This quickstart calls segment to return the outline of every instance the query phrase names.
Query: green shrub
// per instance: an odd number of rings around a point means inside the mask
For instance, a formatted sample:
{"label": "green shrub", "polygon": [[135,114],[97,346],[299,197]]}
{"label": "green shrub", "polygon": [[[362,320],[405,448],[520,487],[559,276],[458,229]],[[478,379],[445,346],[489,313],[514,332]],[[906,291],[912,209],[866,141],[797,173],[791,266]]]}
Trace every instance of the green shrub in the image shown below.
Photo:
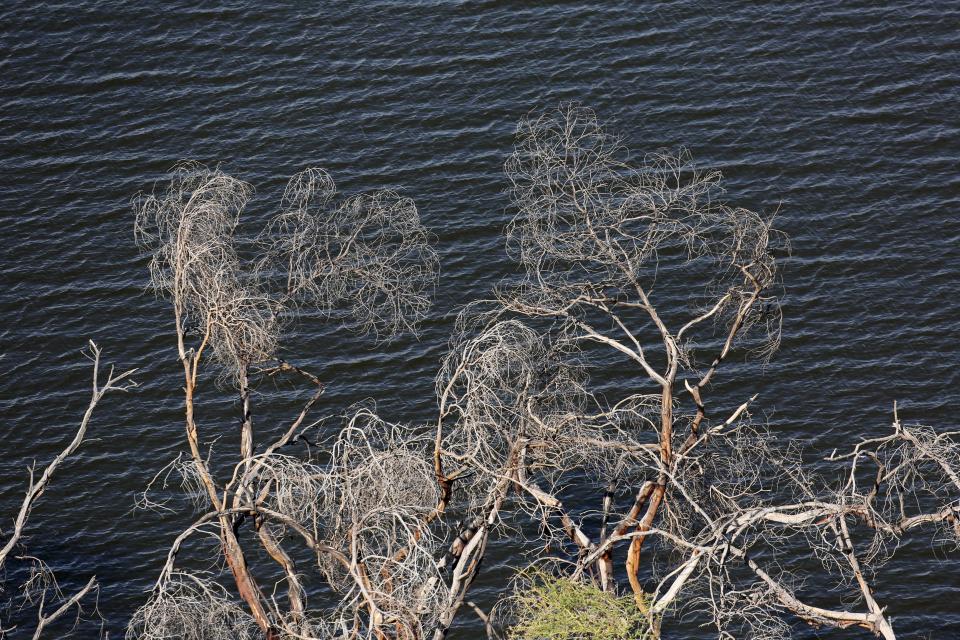
{"label": "green shrub", "polygon": [[516,621],[507,634],[510,640],[654,640],[657,636],[645,611],[640,608],[632,595],[622,596],[603,591],[593,586],[554,576],[540,570],[532,570],[524,573],[523,585],[519,585],[512,599],[513,611]]}

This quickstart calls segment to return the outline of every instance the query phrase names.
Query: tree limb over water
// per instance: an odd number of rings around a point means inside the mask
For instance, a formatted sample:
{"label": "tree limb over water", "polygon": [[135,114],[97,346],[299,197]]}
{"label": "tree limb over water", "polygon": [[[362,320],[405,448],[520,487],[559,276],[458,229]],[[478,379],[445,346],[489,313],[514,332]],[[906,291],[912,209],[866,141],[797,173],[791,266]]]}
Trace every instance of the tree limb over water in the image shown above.
{"label": "tree limb over water", "polygon": [[[252,242],[261,252],[252,260],[242,260],[235,229],[252,188],[218,171],[192,164],[178,166],[168,187],[136,202],[137,237],[150,256],[153,285],[171,299],[184,382],[188,460],[174,465],[199,498],[196,519],[173,542],[148,603],[134,615],[128,638],[207,637],[443,639],[466,603],[492,636],[522,637],[527,629],[561,639],[570,593],[597,606],[585,612],[622,637],[657,638],[673,616],[691,615],[720,640],[788,638],[793,621],[839,628],[859,627],[888,640],[896,633],[872,585],[876,570],[893,556],[904,536],[929,528],[954,547],[960,543],[960,445],[955,434],[902,424],[896,412],[890,432],[857,440],[827,459],[843,472],[840,483],[812,475],[795,446],[783,446],[751,416],[757,396],[711,399],[710,392],[734,353],[764,360],[776,353],[780,337],[777,255],[790,247],[770,217],[723,203],[719,173],[698,169],[686,154],[655,153],[634,163],[618,138],[606,132],[590,109],[565,104],[555,111],[522,120],[506,170],[516,214],[506,230],[507,245],[523,274],[463,310],[436,381],[438,413],[431,425],[393,425],[365,404],[342,412],[340,429],[326,447],[295,453],[326,381],[288,362],[274,362],[285,324],[306,304],[332,316],[341,309],[349,326],[381,337],[413,328],[427,313],[437,260],[413,202],[390,191],[351,197],[338,204],[330,175],[312,168],[290,179],[277,214]],[[240,450],[222,479],[200,441],[195,409],[201,369],[214,365],[241,397]],[[254,439],[252,378],[282,374],[305,381],[310,390],[303,408],[270,444]],[[504,536],[532,557],[489,614],[468,598],[492,539]],[[210,573],[187,573],[177,565],[183,545],[213,536],[243,606]],[[845,596],[832,603],[808,593],[789,567],[790,559],[813,556]],[[248,563],[249,551],[261,548],[284,588],[266,589],[263,568]],[[599,372],[615,382],[601,386],[590,378]]]}
{"label": "tree limb over water", "polygon": [[[51,567],[39,558],[26,554],[23,549],[23,540],[32,511],[62,465],[74,455],[85,439],[90,422],[96,408],[106,394],[117,391],[127,391],[137,386],[130,378],[136,369],[116,373],[111,365],[104,376],[101,370],[101,349],[91,340],[84,355],[92,362],[92,387],[90,400],[72,440],[43,470],[38,478],[35,465],[29,468],[27,489],[13,522],[12,530],[5,532],[6,539],[0,551],[0,571],[6,580],[25,573],[27,577],[21,585],[0,584],[0,590],[8,599],[3,607],[4,621],[0,623],[0,637],[6,637],[22,626],[33,625],[33,640],[42,637],[47,626],[74,610],[77,622],[84,613],[81,604],[89,594],[99,592],[99,585],[92,575],[83,586],[73,593],[64,593]],[[30,613],[36,620],[27,622]]]}

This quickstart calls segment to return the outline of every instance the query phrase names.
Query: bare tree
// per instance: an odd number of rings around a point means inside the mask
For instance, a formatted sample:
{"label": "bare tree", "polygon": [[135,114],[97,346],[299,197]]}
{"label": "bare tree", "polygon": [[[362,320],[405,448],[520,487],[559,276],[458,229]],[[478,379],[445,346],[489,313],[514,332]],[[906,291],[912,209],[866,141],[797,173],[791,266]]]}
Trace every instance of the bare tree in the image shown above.
{"label": "bare tree", "polygon": [[[208,637],[205,627],[218,625],[230,637],[243,637],[252,627],[268,637],[312,637],[362,625],[372,634],[385,625],[401,630],[419,625],[418,619],[436,608],[423,603],[441,585],[437,579],[429,590],[417,585],[433,566],[430,531],[420,527],[420,514],[431,491],[406,492],[400,488],[418,486],[406,476],[417,438],[401,438],[401,429],[388,444],[377,439],[382,425],[368,412],[352,416],[328,467],[279,452],[307,430],[306,417],[323,392],[324,384],[306,370],[276,359],[282,329],[304,304],[330,315],[343,309],[348,326],[384,338],[415,326],[427,309],[437,269],[436,258],[412,200],[388,191],[350,197],[336,205],[334,181],[323,170],[309,169],[290,179],[278,213],[253,241],[261,253],[247,261],[241,257],[243,239],[235,236],[239,219],[253,188],[217,170],[186,162],[174,168],[170,184],[134,201],[136,238],[150,258],[151,281],[158,292],[172,300],[178,355],[183,367],[187,437],[191,463],[174,465],[203,495],[201,517],[175,540],[150,601],[136,614],[128,635],[141,638],[178,637],[191,628],[196,637]],[[224,381],[237,387],[242,403],[240,456],[228,480],[217,479],[200,440],[195,406],[205,353],[210,353]],[[254,434],[250,375],[270,376],[295,375],[313,388],[303,409],[277,439],[257,449]],[[175,569],[176,556],[186,539],[213,531],[246,611],[235,608],[209,575],[187,574]],[[343,604],[320,618],[308,611],[303,580],[287,547],[291,536],[313,553],[331,588],[343,593]],[[264,592],[247,559],[240,527],[251,524],[259,545],[282,571],[288,588],[285,607]],[[432,488],[430,465],[420,485]],[[368,622],[357,622],[362,609]]]}
{"label": "bare tree", "polygon": [[[464,494],[473,517],[461,533],[448,603],[436,636],[442,637],[476,576],[492,529],[504,526],[506,504],[538,522],[539,549],[533,564],[551,563],[565,579],[617,595],[623,580],[655,633],[666,614],[693,613],[722,639],[787,637],[791,632],[784,611],[814,626],[862,627],[885,639],[896,636],[870,585],[873,570],[894,553],[903,534],[922,527],[936,527],[954,545],[960,542],[957,434],[894,423],[893,433],[854,442],[849,453],[835,453],[830,460],[848,465],[841,487],[807,473],[798,450],[780,446],[750,416],[751,397],[737,406],[709,408],[707,391],[733,350],[767,359],[777,349],[781,319],[777,297],[776,251],[788,245],[768,217],[722,203],[718,173],[700,171],[685,156],[651,155],[634,165],[618,139],[603,130],[591,110],[564,104],[559,110],[525,120],[518,126],[516,151],[506,164],[517,214],[508,227],[508,246],[527,274],[519,284],[501,286],[494,300],[472,305],[462,313],[458,337],[438,379],[440,411],[435,438],[435,470],[443,492]],[[785,568],[792,554],[820,557],[826,571],[862,608],[826,607],[804,598],[799,583]],[[595,509],[572,511],[562,500],[574,488],[581,501],[586,483],[597,491]],[[591,370],[618,370],[616,387],[598,390],[589,382]],[[529,609],[520,618],[531,629]]]}
{"label": "bare tree", "polygon": [[[414,326],[425,314],[437,262],[412,202],[391,192],[351,197],[338,204],[331,176],[313,168],[290,179],[278,213],[254,241],[261,254],[244,262],[233,233],[251,188],[215,170],[183,164],[164,192],[137,201],[137,234],[151,255],[153,282],[173,303],[179,356],[184,368],[188,460],[171,465],[199,497],[197,519],[174,540],[150,598],[131,623],[128,638],[444,638],[465,603],[479,616],[491,638],[655,638],[674,616],[693,616],[721,640],[786,638],[797,620],[816,626],[865,629],[888,640],[896,635],[871,585],[876,570],[895,553],[904,535],[926,528],[954,546],[960,544],[960,445],[956,433],[902,424],[895,412],[892,431],[859,440],[827,459],[843,469],[840,483],[810,473],[798,449],[781,445],[750,415],[755,396],[710,400],[711,385],[732,355],[769,359],[779,344],[777,252],[789,248],[770,217],[723,203],[719,173],[697,169],[685,153],[650,155],[636,163],[588,109],[564,104],[560,109],[520,122],[515,152],[505,165],[517,214],[507,228],[507,245],[524,274],[463,310],[436,382],[438,413],[431,425],[397,425],[379,418],[372,404],[349,408],[324,446],[294,452],[305,431],[331,422],[307,420],[324,389],[321,379],[275,357],[283,327],[307,304],[379,338]],[[217,479],[200,444],[194,408],[202,355],[208,350],[242,397],[241,451],[226,479]],[[311,387],[305,406],[274,441],[257,446],[253,432],[251,377],[293,375]],[[489,614],[468,598],[495,534],[531,555]],[[178,568],[182,546],[205,537],[217,539],[244,607],[211,575]],[[832,605],[809,593],[789,569],[791,558],[813,555],[824,566],[820,581],[834,581],[844,599]],[[252,537],[275,566],[280,589],[264,590],[245,557]],[[615,372],[612,383],[595,383],[596,371]],[[320,590],[324,606],[309,602]]]}
{"label": "bare tree", "polygon": [[[23,548],[23,539],[33,509],[59,469],[77,450],[83,442],[96,407],[106,394],[115,391],[126,391],[137,385],[130,379],[135,369],[116,374],[111,366],[104,376],[101,370],[101,349],[90,340],[89,351],[84,354],[92,363],[92,388],[90,400],[72,440],[43,470],[38,477],[35,466],[29,467],[27,490],[0,551],[0,570],[6,575],[26,574],[26,580],[20,585],[0,584],[0,593],[5,596],[4,610],[12,618],[0,624],[0,637],[5,637],[16,630],[20,624],[30,624],[27,619],[31,613],[35,617],[32,636],[35,640],[42,637],[47,626],[73,610],[78,618],[83,614],[81,603],[100,588],[92,575],[83,587],[72,593],[63,593],[51,567],[41,559],[27,554]],[[16,564],[18,571],[10,571],[10,564]]]}
{"label": "bare tree", "polygon": [[[463,474],[471,478],[461,489],[492,526],[510,490],[523,510],[540,520],[545,549],[563,550],[570,562],[566,577],[617,594],[623,576],[654,631],[666,612],[693,611],[722,638],[780,638],[790,634],[784,610],[815,626],[862,627],[883,638],[896,637],[869,583],[872,570],[894,553],[903,534],[921,527],[940,526],[944,539],[960,544],[957,434],[904,425],[895,417],[892,433],[852,443],[851,451],[828,458],[848,466],[840,487],[804,472],[799,450],[781,447],[748,416],[752,397],[736,407],[708,409],[706,394],[719,369],[736,347],[766,359],[778,346],[781,318],[776,296],[775,251],[786,243],[767,217],[721,203],[718,174],[693,168],[686,156],[653,155],[634,166],[619,141],[601,128],[591,110],[566,104],[557,111],[524,120],[518,128],[516,150],[506,165],[517,213],[508,229],[508,243],[527,275],[520,285],[500,288],[496,300],[466,309],[461,338],[439,378],[440,412],[436,440],[437,473],[444,484]],[[789,551],[817,556],[841,588],[860,599],[862,611],[818,606],[804,599],[785,565]],[[584,477],[599,491],[596,511],[576,517],[559,498],[571,483],[583,490]],[[613,390],[591,391],[590,368],[630,365]],[[697,300],[686,308],[658,308],[656,291],[671,299]],[[649,539],[655,540],[646,574],[640,553]],[[484,541],[464,568],[475,575]],[[480,524],[478,534],[485,540],[490,528]]]}
{"label": "bare tree", "polygon": [[[517,148],[506,167],[518,213],[508,228],[508,244],[528,275],[520,285],[502,288],[489,308],[466,310],[480,333],[453,352],[440,379],[441,412],[437,440],[438,458],[451,457],[455,467],[470,467],[477,492],[518,490],[530,512],[542,515],[549,543],[564,535],[585,555],[597,546],[567,512],[553,487],[575,469],[588,471],[604,486],[602,538],[649,531],[664,504],[677,454],[677,426],[688,421],[687,446],[698,439],[706,414],[702,393],[737,340],[756,327],[767,329],[764,341],[753,345],[763,355],[775,349],[780,324],[776,301],[769,293],[776,277],[770,244],[777,236],[769,221],[758,214],[724,205],[715,198],[720,175],[691,168],[684,156],[652,155],[639,166],[630,166],[619,140],[603,131],[591,111],[568,105],[553,113],[520,123]],[[639,378],[614,400],[589,392],[583,359],[600,356],[588,344],[609,348],[635,367]],[[652,300],[657,272],[668,264],[696,281],[691,291],[707,293],[687,318],[664,317]],[[644,594],[638,575],[643,534],[630,538],[625,574],[636,596]],[[603,589],[615,589],[612,553],[604,552],[591,562]],[[612,497],[636,483],[635,499],[612,527]],[[698,410],[692,419],[676,415],[678,382],[682,379]],[[710,367],[694,378],[702,348],[717,341],[717,328],[723,333]],[[701,345],[691,335],[704,325],[710,329]],[[548,324],[546,336],[522,319]],[[557,528],[546,516],[559,513]],[[485,505],[492,514],[496,500]]]}

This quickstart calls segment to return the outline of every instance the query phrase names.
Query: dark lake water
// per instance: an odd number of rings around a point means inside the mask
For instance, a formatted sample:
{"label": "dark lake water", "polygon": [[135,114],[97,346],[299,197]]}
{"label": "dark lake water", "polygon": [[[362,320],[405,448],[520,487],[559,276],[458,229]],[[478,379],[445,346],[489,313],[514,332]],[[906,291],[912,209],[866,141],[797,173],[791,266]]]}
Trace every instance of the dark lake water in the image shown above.
{"label": "dark lake water", "polygon": [[[166,303],[145,292],[146,266],[133,244],[130,200],[183,157],[213,163],[257,186],[245,218],[254,230],[271,211],[289,174],[310,165],[328,168],[344,193],[391,187],[413,197],[436,240],[443,266],[433,313],[418,340],[404,338],[381,348],[306,316],[285,351],[330,382],[323,409],[332,413],[361,398],[376,397],[383,415],[403,422],[427,419],[435,409],[432,383],[457,309],[514,271],[499,234],[511,214],[502,169],[520,116],[568,100],[582,101],[619,130],[635,153],[686,146],[700,165],[723,170],[729,200],[755,210],[780,210],[779,224],[792,238],[793,254],[784,264],[784,346],[768,367],[731,367],[719,392],[733,404],[754,393],[774,432],[807,446],[812,461],[856,435],[885,430],[895,399],[905,420],[955,429],[960,365],[960,5],[947,2],[866,2],[690,3],[325,2],[295,6],[262,0],[207,8],[194,3],[3,3],[0,7],[0,354],[0,437],[0,512],[5,530],[23,491],[27,464],[48,460],[69,438],[87,399],[87,364],[78,353],[89,337],[101,345],[110,361],[139,369],[140,391],[106,399],[80,454],[63,469],[34,512],[28,549],[57,568],[66,586],[80,585],[94,572],[102,585],[100,607],[112,637],[118,638],[155,577],[171,540],[192,516],[132,511],[135,494],[185,445],[172,316]],[[960,573],[922,535],[878,575],[878,599],[888,605],[903,638],[960,638]],[[211,407],[203,421],[209,437],[233,435],[237,423]],[[512,559],[510,546],[496,546],[481,588],[494,583]],[[457,638],[481,637],[466,610]],[[707,631],[680,627],[668,637],[707,638]],[[798,637],[860,637],[856,633],[820,633],[798,628]]]}

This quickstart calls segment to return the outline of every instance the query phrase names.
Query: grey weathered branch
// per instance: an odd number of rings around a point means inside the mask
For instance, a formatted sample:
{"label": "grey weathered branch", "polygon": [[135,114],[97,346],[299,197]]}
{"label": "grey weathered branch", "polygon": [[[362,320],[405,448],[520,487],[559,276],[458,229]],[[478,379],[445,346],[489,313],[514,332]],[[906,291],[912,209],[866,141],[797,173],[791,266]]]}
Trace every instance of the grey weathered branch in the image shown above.
{"label": "grey weathered branch", "polygon": [[137,384],[128,378],[137,370],[132,369],[116,375],[111,365],[105,379],[101,381],[100,363],[101,351],[95,342],[89,341],[89,357],[93,364],[91,399],[81,419],[80,424],[72,440],[44,469],[39,478],[35,478],[35,468],[30,468],[27,491],[16,516],[13,529],[0,551],[0,569],[2,569],[11,551],[19,542],[31,511],[36,501],[42,494],[48,485],[52,477],[67,458],[74,454],[84,440],[90,420],[100,400],[108,393],[115,391],[127,391]]}
{"label": "grey weathered branch", "polygon": [[[84,354],[92,363],[92,380],[90,400],[72,440],[44,468],[38,478],[34,467],[30,467],[27,490],[14,519],[12,530],[0,550],[0,570],[9,571],[6,565],[13,550],[20,546],[32,511],[37,501],[49,486],[54,476],[68,459],[75,454],[85,439],[94,412],[105,395],[117,391],[128,391],[137,385],[131,378],[135,368],[118,374],[111,365],[105,373],[101,369],[102,350],[92,341],[88,341],[88,350]],[[18,608],[36,607],[36,624],[32,638],[36,640],[41,637],[47,627],[70,611],[76,609],[77,618],[82,614],[80,607],[82,600],[99,588],[95,577],[90,577],[85,585],[69,596],[62,593],[51,569],[42,561],[34,557],[21,555],[14,558],[31,564],[31,578],[19,589],[23,602]],[[58,604],[53,611],[47,612],[46,607],[51,596]],[[17,594],[17,589],[10,589],[10,593]]]}

